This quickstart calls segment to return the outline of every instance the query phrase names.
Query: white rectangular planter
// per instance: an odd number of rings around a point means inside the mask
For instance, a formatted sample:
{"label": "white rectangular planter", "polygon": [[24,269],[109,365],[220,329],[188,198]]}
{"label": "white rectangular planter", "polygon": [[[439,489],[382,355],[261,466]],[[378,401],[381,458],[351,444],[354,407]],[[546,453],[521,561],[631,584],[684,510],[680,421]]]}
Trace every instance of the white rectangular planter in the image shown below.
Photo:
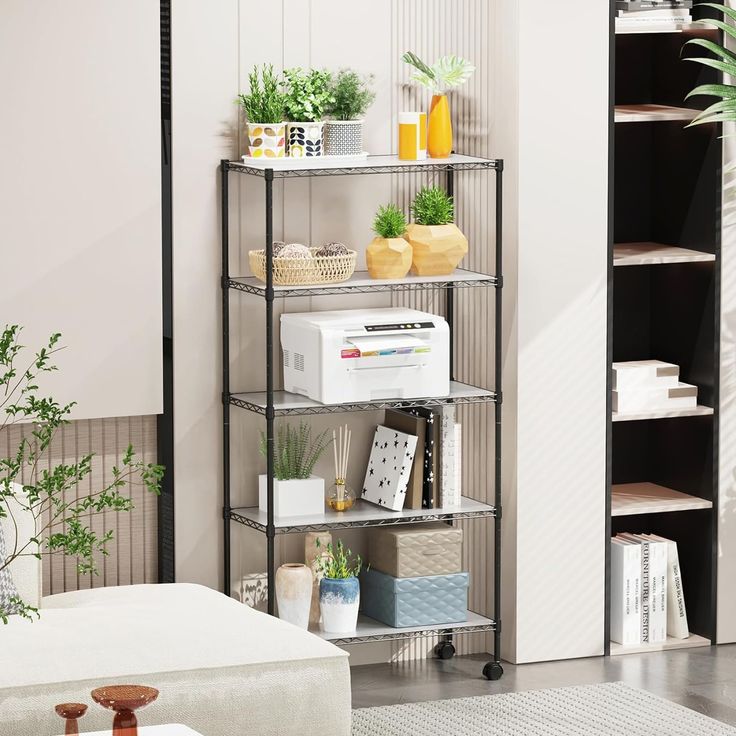
{"label": "white rectangular planter", "polygon": [[[324,479],[313,475],[306,479],[279,480],[274,478],[273,500],[275,517],[285,517],[318,515],[324,512],[325,502]],[[259,508],[262,512],[267,513],[267,475],[259,475]]]}

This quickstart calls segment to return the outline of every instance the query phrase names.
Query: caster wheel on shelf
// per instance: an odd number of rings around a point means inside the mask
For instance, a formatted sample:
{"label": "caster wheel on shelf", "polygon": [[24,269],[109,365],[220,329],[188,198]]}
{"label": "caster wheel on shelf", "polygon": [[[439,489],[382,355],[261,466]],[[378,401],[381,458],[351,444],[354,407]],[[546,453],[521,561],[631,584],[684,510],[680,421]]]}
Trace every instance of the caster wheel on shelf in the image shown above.
{"label": "caster wheel on shelf", "polygon": [[434,654],[440,659],[444,660],[451,659],[455,655],[456,651],[454,646],[451,642],[447,641],[445,642],[441,642],[435,645],[434,650]]}
{"label": "caster wheel on shelf", "polygon": [[503,667],[499,662],[491,661],[486,664],[483,669],[483,676],[490,681],[494,681],[498,680],[502,677],[503,673]]}

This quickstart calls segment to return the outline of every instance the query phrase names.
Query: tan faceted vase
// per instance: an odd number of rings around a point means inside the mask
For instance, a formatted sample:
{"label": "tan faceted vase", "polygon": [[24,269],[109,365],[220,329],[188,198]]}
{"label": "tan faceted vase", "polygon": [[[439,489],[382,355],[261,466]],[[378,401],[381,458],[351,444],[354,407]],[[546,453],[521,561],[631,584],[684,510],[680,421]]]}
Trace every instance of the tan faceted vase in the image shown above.
{"label": "tan faceted vase", "polygon": [[411,223],[407,229],[406,237],[411,245],[413,251],[412,272],[420,276],[431,276],[451,274],[468,251],[468,240],[454,223],[430,226]]}
{"label": "tan faceted vase", "polygon": [[412,264],[412,248],[405,238],[388,238],[376,237],[368,246],[366,250],[366,261],[367,269],[371,278],[380,279],[400,279],[406,276]]}

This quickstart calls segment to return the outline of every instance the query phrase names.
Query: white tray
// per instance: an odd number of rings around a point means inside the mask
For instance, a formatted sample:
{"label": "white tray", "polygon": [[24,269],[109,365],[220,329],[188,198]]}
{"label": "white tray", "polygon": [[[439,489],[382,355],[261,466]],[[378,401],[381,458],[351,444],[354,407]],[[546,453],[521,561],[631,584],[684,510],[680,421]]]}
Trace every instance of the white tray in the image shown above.
{"label": "white tray", "polygon": [[279,169],[285,168],[290,169],[295,169],[301,166],[305,167],[314,168],[315,163],[322,161],[327,165],[333,165],[336,163],[349,163],[359,161],[364,161],[369,157],[369,152],[364,152],[358,155],[349,155],[343,156],[329,155],[296,158],[288,157],[271,159],[263,157],[252,157],[245,155],[240,158],[246,164],[257,163],[262,166],[267,163],[270,168]]}

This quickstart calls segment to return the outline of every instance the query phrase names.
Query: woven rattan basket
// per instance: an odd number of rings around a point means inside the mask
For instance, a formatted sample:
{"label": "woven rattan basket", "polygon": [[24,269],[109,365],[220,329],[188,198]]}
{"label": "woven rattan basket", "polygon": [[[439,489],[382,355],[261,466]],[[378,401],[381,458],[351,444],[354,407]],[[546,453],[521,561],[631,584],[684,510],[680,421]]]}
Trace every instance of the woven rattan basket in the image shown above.
{"label": "woven rattan basket", "polygon": [[[326,256],[314,256],[320,248],[310,248],[313,258],[287,258],[277,257],[273,258],[273,284],[278,285],[306,285],[341,282],[350,278],[355,270],[357,255],[357,251],[349,250],[346,255]],[[254,275],[261,281],[266,282],[266,257],[265,250],[249,251],[250,266]]]}

